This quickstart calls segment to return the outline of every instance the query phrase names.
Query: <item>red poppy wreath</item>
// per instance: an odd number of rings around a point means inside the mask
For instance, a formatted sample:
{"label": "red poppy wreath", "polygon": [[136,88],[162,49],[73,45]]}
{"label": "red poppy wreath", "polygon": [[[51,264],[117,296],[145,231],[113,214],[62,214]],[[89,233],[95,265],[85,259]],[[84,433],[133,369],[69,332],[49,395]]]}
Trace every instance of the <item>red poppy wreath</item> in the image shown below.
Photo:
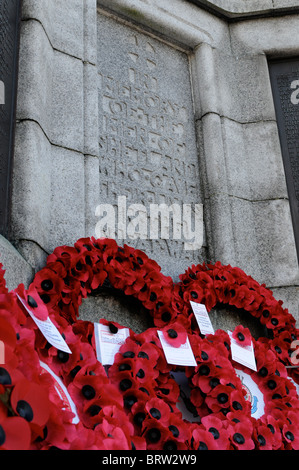
{"label": "red poppy wreath", "polygon": [[[161,449],[165,450],[238,449],[299,449],[299,402],[295,385],[288,377],[285,365],[289,364],[291,342],[298,337],[294,319],[273,297],[271,292],[238,269],[219,264],[192,266],[182,276],[179,284],[173,284],[172,279],[163,275],[158,264],[140,251],[127,246],[119,247],[114,240],[79,239],[73,247],[59,246],[48,258],[46,266],[38,272],[27,290],[21,285],[13,292],[7,292],[2,269],[0,273],[0,339],[5,345],[5,364],[0,365],[0,449],[30,449],[103,450]],[[79,306],[86,296],[104,285],[108,285],[138,299],[152,316],[154,327],[136,335],[132,330],[109,367],[104,367],[97,358],[94,324],[79,319]],[[254,341],[247,329],[237,327],[233,333],[235,340],[242,342],[253,341],[257,367],[257,372],[245,370],[263,393],[265,405],[264,414],[258,419],[253,418],[250,405],[232,359],[229,335],[223,331],[204,337],[200,332],[190,308],[190,299],[205,304],[208,310],[220,303],[242,308],[265,324],[271,334],[269,338]],[[168,364],[158,334],[158,329],[169,344],[176,348],[189,340],[197,366],[182,367]],[[70,353],[58,349],[48,342],[33,319],[19,302],[22,298],[38,321],[51,320],[67,343]],[[182,373],[188,380],[190,394],[183,394],[175,378],[176,371]],[[100,320],[114,335],[124,327],[117,323]],[[191,423],[184,418],[179,403],[182,399],[194,419]]]}

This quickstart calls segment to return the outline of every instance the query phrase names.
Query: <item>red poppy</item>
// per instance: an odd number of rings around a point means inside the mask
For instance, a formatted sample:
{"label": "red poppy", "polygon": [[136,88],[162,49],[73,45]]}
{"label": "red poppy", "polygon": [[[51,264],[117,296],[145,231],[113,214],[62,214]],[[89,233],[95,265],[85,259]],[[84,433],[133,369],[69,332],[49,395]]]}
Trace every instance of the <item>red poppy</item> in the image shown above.
{"label": "red poppy", "polygon": [[137,249],[138,250],[134,250],[134,256],[140,266],[141,266],[145,265],[148,269],[149,267],[149,271],[154,271],[159,272],[161,271],[161,267],[159,265],[156,261],[151,259],[142,251]]}
{"label": "red poppy", "polygon": [[145,408],[150,416],[154,419],[158,421],[162,424],[166,426],[169,421],[170,413],[170,409],[168,405],[161,399],[157,398],[151,398],[150,400],[146,402]]}
{"label": "red poppy", "polygon": [[144,438],[143,437],[134,435],[135,436],[131,436],[131,449],[134,450],[146,450],[146,442]]}
{"label": "red poppy", "polygon": [[259,419],[255,424],[253,433],[253,437],[256,447],[260,450],[274,450],[275,440],[274,435],[269,427],[261,422]]}
{"label": "red poppy", "polygon": [[156,363],[152,360],[145,359],[145,357],[140,357],[141,352],[139,352],[135,363],[134,370],[134,377],[141,383],[139,384],[143,384],[147,382],[151,383],[158,377],[159,373],[159,372],[155,367]]}
{"label": "red poppy", "polygon": [[[38,381],[40,369],[39,359],[36,351],[34,348],[34,342],[32,342],[32,335],[24,336],[18,340],[14,353],[15,357],[18,361],[18,365],[17,369],[29,380]],[[13,362],[11,362],[7,365],[13,366]],[[21,332],[23,333],[25,329]]]}
{"label": "red poppy", "polygon": [[148,287],[144,292],[140,292],[138,295],[138,299],[141,300],[145,308],[149,310],[154,310],[156,307],[157,303],[164,299],[165,295],[164,291],[160,284],[156,284],[158,285],[152,285],[150,289]]}
{"label": "red poppy", "polygon": [[47,305],[48,309],[54,305],[59,299],[60,294],[64,283],[60,273],[61,272],[57,273],[52,269],[48,267],[45,267],[35,275],[33,286],[34,285],[44,303]]}
{"label": "red poppy", "polygon": [[50,263],[54,263],[59,259],[66,269],[68,269],[72,266],[73,262],[73,260],[78,254],[78,252],[75,247],[72,247],[64,245],[62,246],[56,247],[52,253],[48,256],[47,260],[47,264]]}
{"label": "red poppy", "polygon": [[215,348],[220,351],[220,352],[219,356],[230,357],[231,357],[230,346],[230,337],[228,333],[220,329],[217,329],[213,335],[208,335],[206,336],[206,340],[214,345],[214,350],[216,349]]}
{"label": "red poppy", "polygon": [[101,258],[98,251],[93,244],[90,239],[84,238],[83,239],[79,239],[74,245],[78,253],[82,263],[89,266],[94,270],[94,274],[100,270],[101,268]]}
{"label": "red poppy", "polygon": [[159,304],[156,304],[156,309],[154,312],[154,322],[156,326],[160,328],[165,326],[165,324],[169,324],[174,323],[177,318],[177,314],[174,309],[171,308],[168,303],[165,304],[159,307],[157,305]]}
{"label": "red poppy", "polygon": [[94,246],[91,239],[87,237],[84,238],[84,237],[77,240],[74,245],[74,246],[79,254],[80,253],[88,251],[90,252],[97,251]]}
{"label": "red poppy", "polygon": [[106,377],[95,375],[84,375],[84,368],[78,372],[73,380],[68,387],[68,390],[77,407],[79,413],[84,409],[85,404],[98,397],[103,386],[108,383],[108,378]]}
{"label": "red poppy", "polygon": [[206,403],[209,408],[214,412],[217,412],[221,410],[221,409],[228,408],[230,403],[230,393],[231,395],[233,389],[229,386],[227,385],[223,385],[219,384],[214,388],[212,390],[206,398]]}
{"label": "red poppy", "polygon": [[222,265],[217,269],[217,262],[215,265],[209,267],[213,270],[213,274],[214,280],[213,285],[218,299],[218,303],[227,304],[231,301],[231,292],[230,292],[232,288],[235,284],[235,279],[233,275],[226,269]]}
{"label": "red poppy", "polygon": [[256,359],[257,371],[257,377],[262,379],[275,373],[278,366],[279,368],[279,364],[275,355],[273,351],[264,346],[262,346],[256,342],[254,342],[254,346]]}
{"label": "red poppy", "polygon": [[128,418],[127,414],[121,407],[115,406],[105,406],[103,409],[103,415],[105,419],[106,420],[111,424],[118,426],[118,425],[122,424],[122,428],[128,439],[129,440],[134,431],[134,427],[133,425]]}
{"label": "red poppy", "polygon": [[0,449],[5,450],[29,450],[31,441],[31,432],[30,427],[27,421],[20,417],[9,417],[5,418],[0,418]]}
{"label": "red poppy", "polygon": [[71,339],[72,332],[66,330],[66,340],[72,354],[64,351],[58,350],[54,347],[50,347],[46,350],[48,355],[44,358],[53,371],[55,373],[59,376],[63,377],[67,384],[74,378],[76,371],[81,369],[84,361],[84,367],[86,368],[95,364],[95,360],[93,347],[89,343],[83,342],[79,344],[77,340]]}
{"label": "red poppy", "polygon": [[70,407],[65,405],[65,401],[61,397],[61,389],[56,388],[57,384],[49,374],[41,374],[41,381],[44,387],[47,388],[50,403],[49,416],[45,427],[39,431],[36,438],[32,437],[32,449],[38,449],[45,450],[49,449],[53,446],[62,450],[69,450],[70,442],[76,437],[76,426],[73,424],[74,414],[70,409]]}
{"label": "red poppy", "polygon": [[203,288],[199,285],[193,283],[189,285],[187,289],[184,289],[184,291],[183,298],[184,302],[189,303],[190,301],[194,301],[199,303],[203,303],[204,296],[204,292]]}
{"label": "red poppy", "polygon": [[291,342],[290,336],[288,331],[284,331],[276,338],[274,338],[271,342],[271,348],[275,353],[280,360],[286,364],[288,364],[290,356],[289,355],[290,344]]}
{"label": "red poppy", "polygon": [[[22,372],[15,366],[15,360],[12,364],[8,363],[2,364],[0,364],[0,384],[4,387],[13,387],[19,381],[24,378],[24,376]],[[2,393],[0,390],[0,395],[5,392],[5,388]],[[19,363],[17,363],[18,365],[19,367]]]}
{"label": "red poppy", "polygon": [[165,383],[161,383],[156,390],[156,396],[168,402],[175,403],[177,403],[179,398],[180,393],[180,389],[177,383],[174,379],[170,379]]}
{"label": "red poppy", "polygon": [[5,345],[5,347],[9,348],[12,350],[14,350],[17,341],[15,329],[13,328],[12,324],[3,318],[0,317],[0,339]]}
{"label": "red poppy", "polygon": [[141,435],[142,425],[143,427],[143,422],[146,418],[148,415],[148,413],[145,407],[147,398],[144,395],[144,398],[139,400],[133,404],[130,410],[131,414],[131,421],[134,427],[135,432],[133,433],[136,435]]}
{"label": "red poppy", "polygon": [[135,279],[135,273],[130,269],[129,268],[126,272],[124,266],[119,266],[122,268],[117,270],[115,264],[119,265],[119,261],[112,260],[109,265],[109,268],[106,267],[107,270],[109,275],[109,280],[114,288],[121,290],[124,290],[126,294],[127,293],[126,288],[127,285],[131,286],[134,283]]}
{"label": "red poppy", "polygon": [[171,413],[169,417],[168,428],[171,432],[176,440],[177,441],[184,443],[190,440],[191,436],[191,430],[188,422],[184,420],[182,420],[181,415],[176,413]]}
{"label": "red poppy", "polygon": [[91,284],[91,288],[92,290],[96,290],[98,288],[103,285],[104,281],[106,280],[108,275],[106,271],[104,269],[104,263],[102,262],[101,261],[98,267],[100,269],[95,273],[94,273]]}
{"label": "red poppy", "polygon": [[229,354],[229,346],[230,342],[229,337],[224,331],[222,336],[218,329],[214,335],[208,335],[203,339],[197,335],[193,335],[189,336],[189,340],[193,350],[197,362],[213,361],[216,365],[216,361],[227,358]]}
{"label": "red poppy", "polygon": [[110,366],[108,371],[108,375],[110,379],[113,383],[118,383],[120,379],[119,378],[120,371],[121,372],[126,371],[130,371],[130,377],[133,377],[135,373],[135,359],[130,357],[123,357],[121,353],[120,355],[119,353],[115,355],[115,359],[114,363]]}
{"label": "red poppy", "polygon": [[280,393],[275,393],[267,399],[270,401],[266,401],[265,412],[269,414],[273,414],[276,410],[280,410],[283,414],[288,416],[290,409],[293,410],[299,411],[297,394],[293,395],[286,394],[288,395],[281,397]]}
{"label": "red poppy", "polygon": [[97,397],[93,399],[86,401],[82,410],[81,419],[82,423],[87,427],[93,428],[97,422],[101,422],[105,408],[113,406],[122,409],[123,405],[123,400],[121,395],[118,391],[115,386],[110,384],[106,384],[105,387],[102,387]]}
{"label": "red poppy", "polygon": [[51,410],[50,417],[45,427],[42,432],[35,440],[32,444],[31,448],[35,450],[48,450],[52,448],[56,449],[65,450],[69,450],[72,442],[76,439],[77,435],[77,427],[71,423],[71,419],[66,416],[70,414],[64,410],[59,409],[59,413],[57,407],[52,407]]}
{"label": "red poppy", "polygon": [[158,450],[163,449],[163,444],[174,437],[168,427],[163,426],[158,420],[148,417],[143,421],[142,427],[143,427],[143,435],[146,440],[148,450]]}
{"label": "red poppy", "polygon": [[248,309],[248,308],[255,299],[255,296],[252,290],[251,291],[247,285],[239,285],[241,286],[236,285],[234,291],[235,289],[235,294],[233,298],[233,304],[238,308]]}
{"label": "red poppy", "polygon": [[[126,328],[117,322],[115,321],[110,321],[101,318],[99,321],[99,323],[105,325],[109,327],[111,333],[116,334],[118,331],[119,330],[124,328]],[[131,329],[129,328],[128,327],[130,335],[131,334],[133,333]]]}
{"label": "red poppy", "polygon": [[[123,358],[132,358],[136,357],[139,351],[139,347],[136,343],[132,338],[128,337],[125,342],[120,348],[118,354],[121,354]],[[120,356],[116,355],[115,358],[115,362],[117,362],[120,358]]]}
{"label": "red poppy", "polygon": [[261,420],[267,427],[270,430],[272,437],[271,436],[272,448],[274,450],[278,450],[282,448],[282,437],[279,422],[274,416],[268,415],[264,415],[261,419]]}
{"label": "red poppy", "polygon": [[[146,286],[144,278],[144,272],[134,271],[134,277],[132,280],[132,282],[125,286],[124,287],[124,291],[126,295],[129,295],[138,296],[140,291],[143,289],[146,289]],[[131,273],[132,275],[132,270]]]}
{"label": "red poppy", "polygon": [[[100,442],[98,449],[101,450],[131,450],[131,442],[127,438],[122,428],[110,425],[105,420],[100,428],[95,430],[96,433],[101,431]],[[105,425],[105,434],[103,431]]]}
{"label": "red poppy", "polygon": [[286,448],[290,450],[292,449],[295,450],[299,450],[299,435],[298,428],[296,425],[292,424],[284,424],[282,431],[283,439],[285,440],[286,444]]}
{"label": "red poppy", "polygon": [[152,390],[150,391],[148,390],[151,386],[147,384],[140,386],[137,385],[139,384],[133,383],[133,386],[129,389],[123,392],[123,402],[126,412],[130,412],[135,403],[139,402],[143,402],[144,400],[148,400],[150,396],[153,396]]}
{"label": "red poppy", "polygon": [[260,389],[264,394],[268,401],[276,397],[284,398],[288,393],[286,388],[287,386],[285,379],[276,375],[268,375],[268,376],[263,379],[264,380],[259,380],[259,387]]}
{"label": "red poppy", "polygon": [[12,408],[17,415],[25,419],[29,424],[36,425],[42,428],[46,423],[49,417],[49,413],[50,405],[47,390],[43,387],[36,383],[33,383],[24,378],[24,379],[18,381],[12,391],[10,399]]}
{"label": "red poppy", "polygon": [[99,446],[101,443],[100,435],[93,430],[86,428],[79,423],[76,430],[76,434],[74,438],[70,443],[69,450],[99,450]]}
{"label": "red poppy", "polygon": [[166,342],[173,347],[177,348],[186,343],[187,339],[187,333],[185,328],[178,322],[176,322],[172,324],[167,326],[162,329],[163,336]]}
{"label": "red poppy", "polygon": [[8,292],[8,290],[6,286],[5,274],[5,270],[3,269],[3,265],[4,264],[0,263],[0,292],[4,294]]}
{"label": "red poppy", "polygon": [[[16,332],[20,331],[22,327],[26,325],[28,318],[28,316],[24,310],[24,308],[21,308],[17,302],[17,297],[13,294],[0,294],[0,315],[2,319],[7,321],[14,328]],[[30,317],[29,323],[31,328],[33,322]]]}
{"label": "red poppy", "polygon": [[[156,364],[160,354],[158,349],[156,345],[151,343],[144,343],[139,346],[139,350],[137,356],[138,358],[142,358],[148,361],[152,365]],[[139,340],[139,334],[138,336],[137,334],[135,338],[138,343]]]}
{"label": "red poppy", "polygon": [[111,380],[117,387],[120,392],[123,393],[138,387],[138,378],[133,376],[133,374],[131,370],[124,369],[115,374],[115,375],[111,376]]}
{"label": "red poppy", "polygon": [[251,334],[249,329],[242,326],[243,325],[238,325],[234,330],[232,333],[232,336],[235,341],[242,346],[249,346],[251,343]]}
{"label": "red poppy", "polygon": [[241,422],[233,422],[229,425],[228,429],[230,433],[230,440],[234,448],[238,450],[252,450],[256,447],[252,438],[253,428],[252,423],[249,427],[247,423]]}
{"label": "red poppy", "polygon": [[230,447],[229,434],[228,430],[224,427],[224,421],[214,416],[209,415],[202,418],[201,421],[206,430],[211,433],[215,441],[218,450],[228,450]]}
{"label": "red poppy", "polygon": [[85,262],[85,258],[83,254],[77,254],[77,256],[73,258],[72,263],[72,267],[69,273],[69,278],[73,278],[81,283],[87,283],[92,277],[92,269],[90,265]]}
{"label": "red poppy", "polygon": [[39,295],[37,289],[32,284],[26,292],[24,286],[20,285],[16,290],[16,292],[20,297],[25,305],[25,307],[22,304],[22,308],[25,308],[31,312],[35,318],[43,321],[47,320],[48,316],[48,309],[46,305],[42,300]]}
{"label": "red poppy", "polygon": [[196,410],[196,411],[200,416],[204,411],[203,409],[202,411],[202,406],[205,405],[205,395],[201,390],[200,388],[192,388],[191,391],[190,395],[190,399],[191,403],[195,406]]}
{"label": "red poppy", "polygon": [[192,376],[192,383],[206,394],[210,392],[216,385],[220,383],[219,376],[220,378],[221,374],[218,367],[214,365],[213,361],[205,361],[200,363],[199,363],[194,372]]}
{"label": "red poppy", "polygon": [[195,450],[218,450],[218,447],[217,442],[214,438],[213,434],[207,430],[202,426],[197,426],[193,429],[192,436],[192,448]]}

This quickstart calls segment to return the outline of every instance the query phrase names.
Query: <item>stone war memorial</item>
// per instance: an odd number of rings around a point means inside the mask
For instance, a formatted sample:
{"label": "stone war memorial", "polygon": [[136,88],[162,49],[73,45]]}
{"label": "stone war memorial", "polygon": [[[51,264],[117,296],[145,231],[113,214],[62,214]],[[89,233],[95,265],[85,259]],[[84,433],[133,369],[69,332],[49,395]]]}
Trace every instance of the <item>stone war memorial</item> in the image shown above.
{"label": "stone war memorial", "polygon": [[[99,457],[102,464],[138,465],[137,451],[147,451],[147,464],[180,463],[197,464],[197,450],[299,450],[299,267],[299,0],[3,0],[0,4],[0,398],[0,450],[91,450],[112,451]],[[132,452],[115,455],[115,450]],[[157,456],[152,451],[168,451]]]}

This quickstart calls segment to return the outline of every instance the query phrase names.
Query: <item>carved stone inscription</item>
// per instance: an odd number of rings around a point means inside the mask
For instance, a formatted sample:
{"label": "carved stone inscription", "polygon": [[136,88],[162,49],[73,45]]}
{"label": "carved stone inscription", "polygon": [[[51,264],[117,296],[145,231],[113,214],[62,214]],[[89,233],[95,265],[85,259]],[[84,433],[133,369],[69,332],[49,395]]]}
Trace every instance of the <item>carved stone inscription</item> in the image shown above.
{"label": "carved stone inscription", "polygon": [[295,235],[298,255],[299,253],[299,58],[290,60],[274,61],[269,63],[272,87],[277,119],[279,133],[285,170]]}
{"label": "carved stone inscription", "polygon": [[[154,38],[135,30],[99,13],[98,20],[98,85],[99,107],[100,203],[117,204],[119,196],[126,197],[126,204],[139,204],[147,208],[152,204],[179,205],[190,204],[193,212],[195,204],[201,203],[200,194],[198,163],[188,58],[186,54],[171,47]],[[166,271],[172,271],[169,264],[179,273],[191,262],[199,262],[201,250],[185,251],[183,240],[174,238],[153,240],[145,234],[141,238],[120,240],[121,243],[127,243],[144,250],[162,264],[161,258],[165,258]],[[180,267],[179,271],[174,267],[176,261]],[[179,258],[174,261],[172,257]]]}

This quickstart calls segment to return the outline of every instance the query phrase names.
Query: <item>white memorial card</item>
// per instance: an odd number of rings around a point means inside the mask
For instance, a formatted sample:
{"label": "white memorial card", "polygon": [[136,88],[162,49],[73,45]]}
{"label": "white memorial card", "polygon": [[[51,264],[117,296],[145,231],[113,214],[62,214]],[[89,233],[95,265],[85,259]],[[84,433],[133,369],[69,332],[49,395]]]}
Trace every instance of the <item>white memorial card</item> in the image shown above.
{"label": "white memorial card", "polygon": [[210,334],[214,334],[214,329],[211,322],[210,318],[205,305],[192,301],[190,301],[191,306],[198,324],[200,331],[203,335]]}
{"label": "white memorial card", "polygon": [[251,340],[251,344],[247,346],[243,346],[238,343],[232,336],[232,332],[228,331],[229,337],[230,335],[231,344],[231,348],[232,358],[234,361],[239,363],[255,371],[257,371],[253,345],[252,341]]}
{"label": "white memorial card", "polygon": [[40,360],[40,364],[42,369],[42,373],[48,373],[52,376],[55,381],[55,388],[64,405],[64,409],[66,409],[71,412],[75,415],[72,421],[75,425],[79,422],[79,418],[77,412],[76,407],[71,397],[68,392],[66,387],[63,383],[61,379],[51,370],[49,366],[41,361]]}
{"label": "white memorial card", "polygon": [[253,380],[249,374],[241,370],[235,369],[237,375],[241,380],[243,391],[244,389],[246,393],[245,400],[250,402],[251,406],[251,416],[257,419],[264,415],[264,407],[265,405],[264,400],[264,396],[261,390],[259,389],[257,384]]}
{"label": "white memorial card", "polygon": [[37,326],[41,332],[50,344],[59,350],[67,353],[72,354],[72,352],[63,338],[61,334],[53,323],[49,317],[45,321],[38,319],[28,307],[25,301],[17,294],[18,298]]}
{"label": "white memorial card", "polygon": [[115,333],[111,333],[109,326],[99,323],[94,323],[94,328],[97,357],[98,361],[105,365],[111,365],[114,363],[114,359],[115,355],[119,350],[121,346],[125,342],[126,338],[130,335],[129,328],[121,328]]}
{"label": "white memorial card", "polygon": [[165,339],[162,331],[158,331],[158,335],[165,355],[166,359],[169,364],[187,366],[196,366],[197,364],[190,344],[188,338],[187,338],[186,342],[179,347],[174,347],[169,344]]}

